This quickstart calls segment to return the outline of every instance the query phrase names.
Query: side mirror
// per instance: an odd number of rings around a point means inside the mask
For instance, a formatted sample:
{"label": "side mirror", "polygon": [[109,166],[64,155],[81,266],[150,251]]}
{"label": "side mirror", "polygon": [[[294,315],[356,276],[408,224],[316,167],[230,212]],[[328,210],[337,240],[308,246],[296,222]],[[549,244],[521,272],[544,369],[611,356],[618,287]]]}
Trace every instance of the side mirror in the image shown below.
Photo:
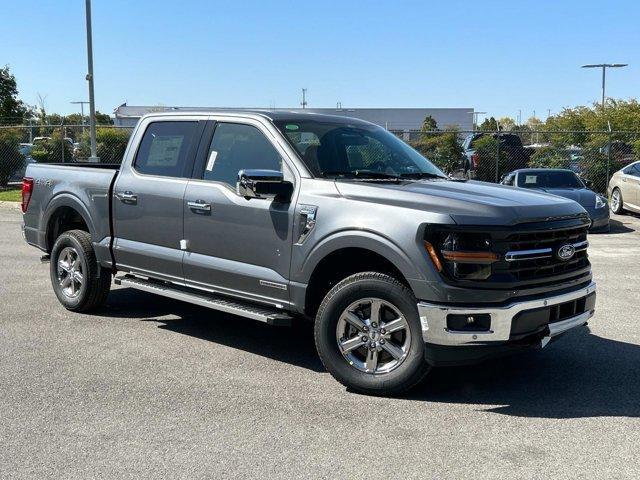
{"label": "side mirror", "polygon": [[267,199],[273,199],[285,202],[290,201],[293,190],[293,185],[289,182],[284,180],[283,172],[271,170],[248,169],[239,171],[236,191],[238,195],[248,199],[254,198]]}

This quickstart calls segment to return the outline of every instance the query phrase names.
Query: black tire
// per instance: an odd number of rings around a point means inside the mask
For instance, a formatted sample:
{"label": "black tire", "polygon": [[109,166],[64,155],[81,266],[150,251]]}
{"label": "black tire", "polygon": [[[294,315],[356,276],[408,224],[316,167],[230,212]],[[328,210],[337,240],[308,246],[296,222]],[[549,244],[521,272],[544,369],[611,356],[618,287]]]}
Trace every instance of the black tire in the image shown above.
{"label": "black tire", "polygon": [[[72,230],[63,233],[57,238],[51,251],[50,274],[53,289],[60,303],[68,310],[78,312],[88,312],[104,304],[110,290],[111,282],[111,273],[100,266],[97,261],[89,233],[81,230]],[[73,257],[74,253],[78,263],[72,262],[79,266],[79,271],[82,277],[82,281],[69,280],[67,288],[60,284],[62,280],[74,275],[60,266],[60,263],[68,253]],[[64,268],[70,268],[67,261]]]}
{"label": "black tire", "polygon": [[[417,307],[417,301],[409,288],[391,276],[375,272],[364,272],[349,276],[333,287],[325,297],[318,310],[315,323],[315,342],[318,353],[324,365],[334,378],[353,391],[373,395],[396,395],[408,390],[420,382],[430,370],[424,356],[424,345]],[[368,373],[352,366],[342,353],[338,345],[338,323],[342,314],[348,307],[361,300],[371,298],[380,299],[398,311],[406,320],[410,337],[405,337],[407,352],[403,360],[391,370],[384,373]],[[367,351],[366,343],[362,348]],[[361,334],[357,333],[354,338]]]}
{"label": "black tire", "polygon": [[623,207],[623,199],[621,191],[617,187],[613,189],[612,194],[612,200],[615,193],[619,194],[619,201],[617,204],[617,208],[614,209],[614,203],[610,202],[611,207],[611,211],[615,214],[622,215],[626,212],[625,211]]}

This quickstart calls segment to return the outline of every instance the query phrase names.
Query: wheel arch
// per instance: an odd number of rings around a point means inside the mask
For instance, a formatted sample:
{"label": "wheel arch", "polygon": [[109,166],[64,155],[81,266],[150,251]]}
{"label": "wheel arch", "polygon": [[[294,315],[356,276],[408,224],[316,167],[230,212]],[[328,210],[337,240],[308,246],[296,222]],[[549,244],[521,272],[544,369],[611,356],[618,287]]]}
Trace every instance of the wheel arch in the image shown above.
{"label": "wheel arch", "polygon": [[93,239],[95,235],[95,229],[89,212],[85,205],[75,196],[68,194],[62,194],[53,198],[47,207],[42,223],[44,227],[46,252],[50,252],[56,239],[62,232],[73,229],[77,229],[87,231]]}
{"label": "wheel arch", "polygon": [[307,315],[313,316],[322,299],[331,288],[340,281],[352,274],[364,271],[375,271],[388,274],[411,288],[411,279],[423,279],[423,275],[416,269],[411,261],[401,248],[388,239],[371,232],[341,232],[341,234],[325,240],[310,253],[302,269],[303,281],[306,285],[304,303],[304,310]]}

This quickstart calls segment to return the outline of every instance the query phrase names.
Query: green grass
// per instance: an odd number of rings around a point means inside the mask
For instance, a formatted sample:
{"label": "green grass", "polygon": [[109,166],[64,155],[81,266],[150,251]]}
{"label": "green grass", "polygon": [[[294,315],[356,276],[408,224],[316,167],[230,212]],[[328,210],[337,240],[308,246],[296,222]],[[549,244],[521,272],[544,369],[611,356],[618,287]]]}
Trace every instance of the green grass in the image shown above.
{"label": "green grass", "polygon": [[9,190],[4,190],[0,191],[0,201],[8,201],[17,202],[21,201],[21,190],[17,189],[11,189]]}

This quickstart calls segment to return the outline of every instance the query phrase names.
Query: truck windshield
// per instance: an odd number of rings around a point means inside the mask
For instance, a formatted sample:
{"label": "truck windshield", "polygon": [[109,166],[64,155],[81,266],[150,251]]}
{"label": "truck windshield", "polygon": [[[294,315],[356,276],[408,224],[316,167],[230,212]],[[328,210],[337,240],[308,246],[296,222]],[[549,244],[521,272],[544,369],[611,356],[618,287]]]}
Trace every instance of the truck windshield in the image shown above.
{"label": "truck windshield", "polygon": [[394,135],[380,127],[364,124],[335,123],[310,120],[275,121],[278,129],[284,134],[313,174],[318,177],[404,178],[448,178],[427,159]]}
{"label": "truck windshield", "polygon": [[518,174],[518,186],[525,188],[570,189],[580,189],[585,187],[582,181],[578,178],[576,174],[570,171],[525,171]]}

